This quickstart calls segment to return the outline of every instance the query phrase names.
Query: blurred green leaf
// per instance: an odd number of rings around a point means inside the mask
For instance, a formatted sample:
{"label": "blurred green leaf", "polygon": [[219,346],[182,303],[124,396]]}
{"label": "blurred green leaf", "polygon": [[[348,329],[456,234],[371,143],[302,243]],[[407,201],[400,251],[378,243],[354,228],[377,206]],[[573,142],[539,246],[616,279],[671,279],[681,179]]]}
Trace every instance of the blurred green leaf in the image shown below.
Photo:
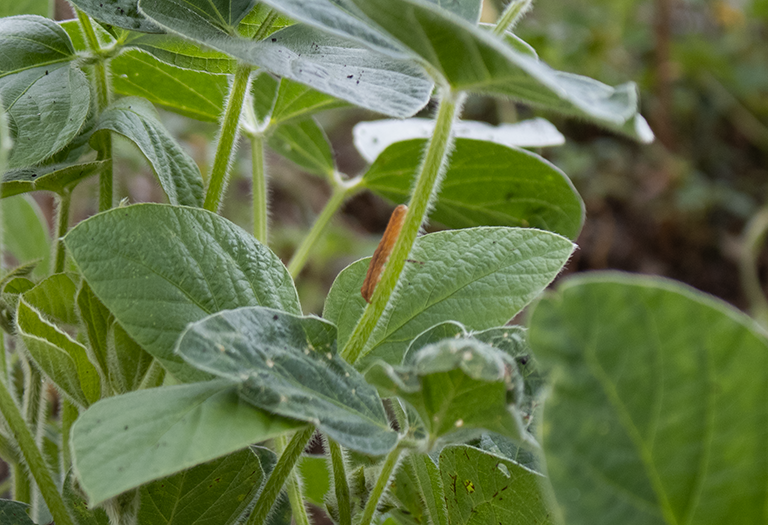
{"label": "blurred green leaf", "polygon": [[310,173],[332,179],[336,167],[331,146],[324,132],[315,119],[310,117],[302,120],[281,124],[269,135],[268,144],[275,151]]}
{"label": "blurred green leaf", "polygon": [[161,61],[149,54],[138,50],[127,50],[111,61],[112,81],[115,92],[122,95],[143,97],[152,102],[182,115],[199,120],[215,122],[223,115],[224,101],[228,91],[228,81],[225,75],[216,75],[205,72],[179,68]]}
{"label": "blurred green leaf", "polygon": [[217,215],[203,210],[156,204],[141,204],[102,213],[78,224],[65,238],[66,246],[94,293],[115,316],[118,322],[137,343],[159,360],[180,380],[201,379],[201,374],[184,363],[179,356],[173,354],[173,344],[187,325],[217,311],[251,305],[263,305],[299,314],[301,310],[293,283],[284,265],[273,253],[236,225]]}
{"label": "blurred green leaf", "polygon": [[239,398],[236,386],[227,381],[211,381],[192,384],[148,389],[105,399],[95,404],[78,418],[72,429],[73,463],[82,486],[92,506],[132,488],[242,449],[253,443],[278,436],[300,427],[302,423],[285,419],[262,411]]}
{"label": "blurred green leaf", "polygon": [[[480,330],[504,324],[537,295],[560,271],[573,250],[573,243],[558,235],[538,230],[496,227],[487,227],[434,233],[418,238],[393,296],[367,342],[357,366],[362,368],[379,358],[391,364],[399,364],[411,340],[428,328],[443,321],[454,320],[474,330]],[[339,274],[326,301],[324,316],[336,324],[339,331],[339,345],[343,345],[349,337],[366,304],[359,291],[365,276],[369,260],[362,260],[352,264]]]}
{"label": "blurred green leaf", "polygon": [[542,484],[546,481],[543,476],[508,460],[465,445],[447,446],[440,455],[439,465],[446,497],[449,518],[451,525],[473,525],[501,523],[505,525],[539,525],[556,523],[542,493]]}
{"label": "blurred green leaf", "polygon": [[178,204],[196,207],[203,206],[203,183],[200,171],[196,163],[176,142],[166,130],[152,105],[147,100],[136,97],[125,97],[114,102],[100,115],[92,140],[101,132],[111,131],[123,135],[134,143],[148,160],[171,204]]}
{"label": "blurred green leaf", "polygon": [[325,506],[325,496],[330,492],[332,485],[331,478],[331,474],[328,463],[328,459],[323,455],[303,455],[300,459],[298,465],[299,472],[303,482],[303,495],[309,502],[322,508]]}
{"label": "blurred green leaf", "polygon": [[540,361],[551,370],[551,392],[546,401],[543,438],[547,469],[565,521],[574,524],[638,523],[649,524],[682,522],[702,524],[763,522],[766,508],[765,425],[767,414],[764,385],[768,365],[768,343],[764,331],[749,318],[728,305],[679,284],[656,278],[605,273],[569,279],[538,303],[530,318],[530,343]]}
{"label": "blurred green leaf", "polygon": [[263,307],[250,307],[217,313],[190,325],[177,342],[176,351],[190,364],[204,371],[241,384],[240,395],[249,402],[269,412],[309,422],[343,446],[371,455],[382,455],[392,449],[397,441],[397,434],[391,430],[381,401],[376,392],[355,369],[336,354],[336,329],[331,323],[314,317],[300,317]]}
{"label": "blurred green leaf", "polygon": [[14,2],[3,2],[0,6],[0,17],[5,17],[19,15],[37,15],[47,17],[49,13],[50,0],[19,0]]}
{"label": "blurred green leaf", "polygon": [[[476,226],[520,226],[544,229],[575,239],[580,231],[584,218],[584,204],[568,177],[556,167],[536,154],[484,141],[465,139],[457,139],[434,210],[430,217],[452,228],[466,228]],[[398,203],[407,202],[413,186],[415,173],[426,146],[426,140],[418,139],[394,144],[385,150],[363,176],[363,186]]]}
{"label": "blurred green leaf", "polygon": [[194,467],[167,478],[157,480],[140,488],[141,504],[138,516],[138,524],[184,525],[223,524],[233,523],[250,503],[265,477],[258,458],[250,449],[246,449]]}
{"label": "blurred green leaf", "polygon": [[37,277],[41,277],[47,274],[49,270],[51,250],[47,221],[37,203],[30,196],[17,196],[12,198],[3,199],[0,205],[2,209],[3,249],[6,254],[11,254],[20,265],[36,260],[40,261],[32,274]]}

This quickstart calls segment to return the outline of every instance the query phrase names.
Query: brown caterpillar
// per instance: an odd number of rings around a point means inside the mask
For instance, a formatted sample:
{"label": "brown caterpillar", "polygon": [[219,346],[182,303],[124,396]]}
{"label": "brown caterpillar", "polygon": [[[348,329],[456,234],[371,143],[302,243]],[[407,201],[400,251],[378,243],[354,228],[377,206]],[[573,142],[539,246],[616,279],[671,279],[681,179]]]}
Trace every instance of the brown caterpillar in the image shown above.
{"label": "brown caterpillar", "polygon": [[361,290],[362,297],[369,303],[375,289],[381,277],[384,267],[390,256],[396,241],[402,228],[406,214],[408,209],[406,205],[399,205],[394,209],[381,240],[373,255],[364,281]]}

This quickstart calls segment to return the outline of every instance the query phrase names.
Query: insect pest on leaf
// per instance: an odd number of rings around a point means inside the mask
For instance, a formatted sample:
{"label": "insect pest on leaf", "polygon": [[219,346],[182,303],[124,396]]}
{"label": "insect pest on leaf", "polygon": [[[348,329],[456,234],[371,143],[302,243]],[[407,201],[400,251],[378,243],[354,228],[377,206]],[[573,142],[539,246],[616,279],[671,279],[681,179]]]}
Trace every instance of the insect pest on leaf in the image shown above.
{"label": "insect pest on leaf", "polygon": [[380,242],[373,254],[365,279],[361,288],[361,293],[366,302],[370,303],[374,290],[380,279],[385,265],[390,257],[392,250],[402,228],[408,208],[406,205],[399,205],[394,210]]}

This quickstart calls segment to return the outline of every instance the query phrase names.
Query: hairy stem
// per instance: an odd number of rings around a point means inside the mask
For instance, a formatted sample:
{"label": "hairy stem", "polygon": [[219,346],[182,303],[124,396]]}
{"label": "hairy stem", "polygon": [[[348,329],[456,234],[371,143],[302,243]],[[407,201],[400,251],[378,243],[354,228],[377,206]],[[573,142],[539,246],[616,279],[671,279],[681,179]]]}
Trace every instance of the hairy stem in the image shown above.
{"label": "hairy stem", "polygon": [[66,253],[63,239],[68,230],[70,205],[71,203],[71,192],[66,191],[58,196],[57,211],[57,235],[55,241],[55,252],[53,273],[60,273],[64,271],[65,267],[65,259]]}
{"label": "hairy stem", "polygon": [[307,444],[315,431],[314,426],[309,426],[305,429],[296,432],[286,447],[264,485],[251,515],[245,525],[262,525],[266,522],[267,518],[285,483]]}
{"label": "hairy stem", "polygon": [[208,187],[204,204],[204,208],[210,211],[217,212],[221,203],[228,179],[228,173],[230,165],[230,160],[234,154],[234,146],[238,134],[239,126],[244,100],[250,84],[251,66],[244,64],[238,64],[230,91],[226,106],[211,173],[208,182]]}
{"label": "hairy stem", "polygon": [[502,14],[493,30],[493,33],[500,36],[509,30],[512,30],[524,15],[529,11],[532,6],[532,0],[511,0]]}
{"label": "hairy stem", "polygon": [[391,254],[387,265],[368,305],[340,355],[352,365],[359,358],[376,324],[383,313],[403,269],[421,226],[427,217],[431,201],[436,196],[450,149],[452,125],[464,98],[460,93],[446,92],[441,100],[434,133],[430,140],[426,156],[422,165],[403,226]]}
{"label": "hairy stem", "polygon": [[351,510],[350,495],[343,453],[340,445],[329,438],[325,442],[331,459],[334,483],[334,488],[338,507],[339,517],[339,525],[351,525]]}
{"label": "hairy stem", "polygon": [[751,218],[744,231],[742,245],[742,251],[739,263],[741,282],[742,288],[749,302],[751,312],[754,318],[764,326],[768,326],[768,301],[759,278],[758,265],[758,259],[768,231],[768,207],[764,207]]}
{"label": "hairy stem", "polygon": [[256,239],[263,244],[267,245],[268,235],[268,220],[267,183],[265,149],[264,151],[265,143],[263,135],[259,134],[255,134],[250,137],[252,160],[252,189],[253,211],[253,234]]}
{"label": "hairy stem", "polygon": [[310,230],[304,238],[302,242],[293,255],[288,265],[288,271],[294,279],[298,276],[306,263],[311,252],[314,247],[320,239],[330,223],[331,220],[346,198],[348,194],[348,190],[341,187],[335,187],[331,196]]}
{"label": "hairy stem", "polygon": [[390,479],[394,473],[401,453],[404,449],[398,446],[387,455],[379,476],[366,504],[360,521],[358,525],[370,525],[377,509],[379,502],[388,484]]}
{"label": "hairy stem", "polygon": [[139,386],[138,390],[154,388],[162,385],[166,372],[164,368],[157,359],[153,359]]}
{"label": "hairy stem", "polygon": [[[310,521],[307,512],[303,499],[301,481],[297,473],[296,469],[292,469],[286,482],[286,488],[292,512],[293,522],[297,525],[310,525]],[[280,436],[275,439],[276,451],[282,456],[287,446],[288,442],[286,436]]]}
{"label": "hairy stem", "polygon": [[[108,161],[101,170],[99,180],[99,211],[105,211],[113,207],[113,179],[112,142],[110,132],[105,131],[97,146],[98,152],[98,160],[104,160]],[[111,97],[111,88],[109,80],[107,61],[106,57],[101,57],[94,65],[94,81],[97,100],[98,113],[102,112],[108,107]],[[97,56],[101,55],[101,46],[96,35],[89,17],[80,10],[76,10],[81,29],[85,36],[89,49]]]}
{"label": "hairy stem", "polygon": [[437,466],[432,461],[426,454],[411,453],[409,457],[415,474],[415,478],[421,501],[425,503],[425,509],[431,525],[448,525],[448,518],[445,505],[445,495],[444,490]]}
{"label": "hairy stem", "polygon": [[0,382],[0,410],[14,436],[31,474],[36,482],[41,494],[57,525],[74,525],[70,516],[52,478],[41,453],[36,444],[35,439],[26,424],[24,418],[4,383]]}

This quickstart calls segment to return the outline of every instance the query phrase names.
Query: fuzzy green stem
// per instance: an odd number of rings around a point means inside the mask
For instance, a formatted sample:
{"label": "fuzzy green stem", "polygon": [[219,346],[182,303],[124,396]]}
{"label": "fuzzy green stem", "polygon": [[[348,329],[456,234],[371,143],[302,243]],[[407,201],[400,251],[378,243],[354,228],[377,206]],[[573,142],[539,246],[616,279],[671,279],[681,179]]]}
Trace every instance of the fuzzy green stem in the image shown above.
{"label": "fuzzy green stem", "polygon": [[515,26],[520,20],[530,9],[532,5],[532,0],[511,0],[502,14],[492,32],[497,35],[503,35],[506,31],[514,29]]}
{"label": "fuzzy green stem", "polygon": [[395,470],[401,453],[404,449],[398,446],[387,455],[379,476],[366,504],[360,521],[357,525],[370,525],[377,509],[379,502]]}
{"label": "fuzzy green stem", "polygon": [[143,378],[138,389],[140,390],[154,388],[162,385],[162,383],[165,377],[165,370],[157,359],[153,359],[152,363]]}
{"label": "fuzzy green stem", "polygon": [[[310,525],[310,521],[307,512],[303,499],[301,481],[295,469],[292,469],[286,482],[286,488],[292,512],[293,522],[297,525]],[[275,437],[276,451],[282,456],[287,446],[288,442],[285,436]]]}
{"label": "fuzzy green stem", "polygon": [[66,473],[71,466],[71,456],[70,447],[71,427],[79,415],[78,408],[71,402],[65,398],[63,400],[61,425],[62,429],[61,433],[62,439],[61,457],[62,465],[62,472]]}
{"label": "fuzzy green stem", "polygon": [[72,520],[66,509],[64,502],[58,491],[32,434],[27,426],[21,413],[4,383],[0,382],[0,409],[17,442],[28,467],[57,525],[74,525]]}
{"label": "fuzzy green stem", "polygon": [[53,273],[60,273],[64,271],[65,267],[65,262],[66,252],[63,239],[68,230],[71,199],[71,192],[66,191],[58,196],[57,211],[57,235],[55,241],[55,249]]}
{"label": "fuzzy green stem", "polygon": [[758,265],[758,259],[768,231],[768,207],[764,207],[752,217],[745,229],[743,236],[742,252],[739,262],[741,282],[742,288],[749,302],[751,312],[754,318],[764,326],[768,327],[768,301],[759,278]]}
{"label": "fuzzy green stem", "polygon": [[310,230],[301,243],[293,255],[288,265],[288,271],[295,280],[306,263],[312,250],[324,233],[334,215],[346,199],[349,191],[341,187],[335,187],[331,196]]}
{"label": "fuzzy green stem", "polygon": [[258,498],[252,513],[245,525],[262,525],[266,522],[267,518],[285,483],[307,444],[315,431],[314,426],[309,426],[305,429],[296,432],[277,462],[265,484],[263,489]]}
{"label": "fuzzy green stem", "polygon": [[400,234],[396,242],[380,281],[376,287],[370,302],[365,309],[350,338],[341,353],[342,357],[352,364],[359,358],[376,324],[383,313],[403,269],[421,226],[427,218],[430,203],[437,193],[444,166],[447,162],[450,147],[452,126],[464,97],[461,93],[445,92],[440,104],[435,129],[427,150]]}
{"label": "fuzzy green stem", "polygon": [[[97,148],[99,152],[98,159],[108,161],[101,170],[99,180],[99,211],[105,211],[113,207],[113,179],[112,142],[110,132],[106,131],[102,135]],[[111,93],[107,68],[106,57],[101,58],[94,63],[94,79],[96,91],[98,112],[103,112],[110,103]],[[96,35],[89,17],[80,10],[76,10],[80,26],[85,36],[90,50],[97,56],[101,55],[101,46]]]}
{"label": "fuzzy green stem", "polygon": [[244,99],[249,87],[250,81],[251,66],[244,64],[238,64],[235,73],[224,115],[211,173],[208,182],[208,187],[204,204],[204,208],[210,211],[217,212],[221,203],[228,179],[228,173],[231,159],[234,153],[234,147],[238,132]]}
{"label": "fuzzy green stem", "polygon": [[31,504],[32,498],[32,490],[31,481],[28,473],[24,465],[20,462],[13,464],[12,468],[13,472],[13,499],[22,503]]}
{"label": "fuzzy green stem", "polygon": [[[8,380],[8,370],[7,355],[5,343],[5,335],[4,331],[0,328],[0,374],[2,374],[0,381],[6,383]],[[2,248],[0,245],[0,258],[2,258]]]}
{"label": "fuzzy green stem", "polygon": [[334,488],[338,506],[339,518],[339,525],[351,525],[351,512],[350,495],[343,454],[340,445],[329,438],[326,443],[331,460],[334,482]]}
{"label": "fuzzy green stem", "polygon": [[263,135],[259,134],[250,135],[252,162],[252,182],[253,216],[253,234],[256,239],[263,244],[267,245],[268,235],[268,217],[267,184],[265,150],[264,151],[265,143]]}

